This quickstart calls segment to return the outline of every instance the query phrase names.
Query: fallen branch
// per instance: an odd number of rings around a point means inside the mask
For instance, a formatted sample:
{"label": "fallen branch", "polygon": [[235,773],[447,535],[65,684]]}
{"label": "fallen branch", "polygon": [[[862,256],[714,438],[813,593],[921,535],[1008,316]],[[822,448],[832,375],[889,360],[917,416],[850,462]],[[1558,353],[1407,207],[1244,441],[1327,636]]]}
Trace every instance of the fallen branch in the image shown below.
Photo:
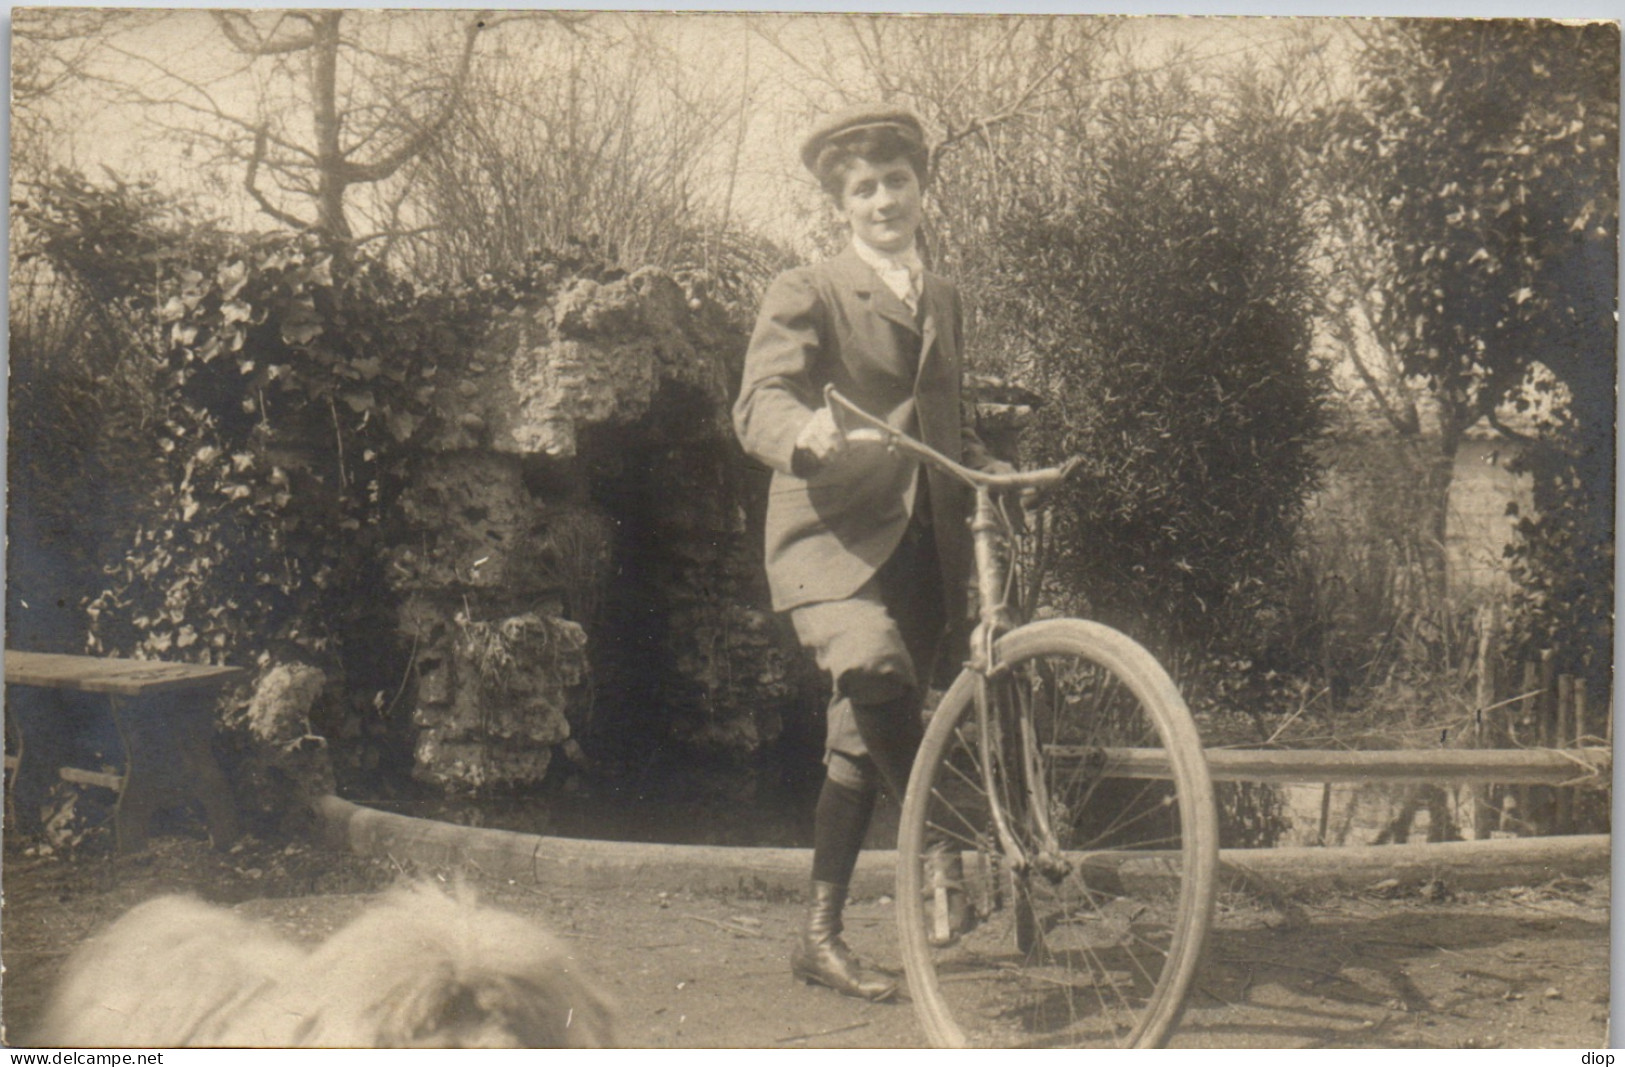
{"label": "fallen branch", "polygon": [[776,1039],[776,1043],[780,1044],[843,1033],[869,1026],[871,1022],[864,1021],[834,1028]]}
{"label": "fallen branch", "polygon": [[743,926],[694,914],[685,914],[681,917],[713,925],[720,929],[731,932],[739,936],[751,938],[762,938],[762,933]]}

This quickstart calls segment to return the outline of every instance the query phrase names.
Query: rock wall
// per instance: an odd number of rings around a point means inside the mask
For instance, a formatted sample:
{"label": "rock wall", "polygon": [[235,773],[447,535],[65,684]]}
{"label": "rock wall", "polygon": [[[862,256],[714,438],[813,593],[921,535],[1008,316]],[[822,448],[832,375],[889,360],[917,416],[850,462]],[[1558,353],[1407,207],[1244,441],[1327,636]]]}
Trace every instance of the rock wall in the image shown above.
{"label": "rock wall", "polygon": [[794,642],[764,608],[758,526],[764,488],[733,441],[728,412],[746,337],[717,308],[692,298],[662,271],[643,270],[628,276],[562,277],[493,326],[485,343],[458,365],[437,367],[432,378],[434,418],[428,446],[409,471],[386,569],[400,601],[399,632],[410,648],[416,777],[444,788],[467,789],[538,782],[561,744],[572,737],[597,750],[670,744],[745,761],[776,739],[801,690]]}
{"label": "rock wall", "polygon": [[603,525],[595,515],[537,498],[528,490],[519,458],[503,453],[464,450],[424,456],[399,506],[409,535],[391,550],[387,577],[401,596],[399,629],[410,641],[414,692],[415,774],[434,784],[472,788],[537,780],[546,773],[553,747],[569,737],[569,701],[586,674],[586,634],[580,624],[566,617],[575,585],[602,580],[605,556],[590,548],[572,571],[558,564],[562,555],[581,556],[579,529]]}
{"label": "rock wall", "polygon": [[325,738],[316,733],[311,721],[329,680],[321,670],[304,664],[280,664],[259,676],[247,706],[226,722],[246,735],[245,753],[235,764],[233,777],[236,805],[250,827],[262,830],[277,823],[285,831],[307,829],[312,802],[337,788]]}

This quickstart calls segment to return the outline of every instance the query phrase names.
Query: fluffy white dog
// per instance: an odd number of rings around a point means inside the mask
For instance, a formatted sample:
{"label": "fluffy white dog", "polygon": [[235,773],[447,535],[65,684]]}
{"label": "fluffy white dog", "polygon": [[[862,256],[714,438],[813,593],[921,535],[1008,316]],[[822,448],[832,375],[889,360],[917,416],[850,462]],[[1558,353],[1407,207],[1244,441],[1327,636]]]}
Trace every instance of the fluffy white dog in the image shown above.
{"label": "fluffy white dog", "polygon": [[187,897],[160,897],[133,909],[71,956],[46,1013],[38,1044],[67,1047],[611,1047],[613,1010],[565,946],[527,919],[475,904],[463,890],[454,898],[431,886],[395,889],[320,946],[305,949],[227,911]]}

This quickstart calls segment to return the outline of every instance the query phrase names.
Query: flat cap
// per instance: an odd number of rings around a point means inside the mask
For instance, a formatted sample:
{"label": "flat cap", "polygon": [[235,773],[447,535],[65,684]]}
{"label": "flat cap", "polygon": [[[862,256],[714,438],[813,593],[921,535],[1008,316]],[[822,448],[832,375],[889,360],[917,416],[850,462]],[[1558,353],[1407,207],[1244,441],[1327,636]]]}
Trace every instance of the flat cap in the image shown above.
{"label": "flat cap", "polygon": [[924,130],[918,118],[911,111],[891,105],[866,104],[846,108],[827,117],[814,126],[805,138],[800,153],[802,161],[808,170],[815,172],[819,155],[825,146],[836,138],[861,130],[890,127],[895,129],[905,137],[924,145]]}

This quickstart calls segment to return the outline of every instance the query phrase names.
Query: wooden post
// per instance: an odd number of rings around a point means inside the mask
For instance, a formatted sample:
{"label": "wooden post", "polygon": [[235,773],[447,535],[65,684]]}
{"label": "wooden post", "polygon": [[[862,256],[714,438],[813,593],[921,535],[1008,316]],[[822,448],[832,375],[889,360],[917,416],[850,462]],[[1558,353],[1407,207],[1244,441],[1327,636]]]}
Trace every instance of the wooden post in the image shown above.
{"label": "wooden post", "polygon": [[1518,824],[1518,809],[1517,790],[1507,790],[1502,797],[1502,806],[1499,813],[1498,829],[1504,835],[1520,836]]}
{"label": "wooden post", "polygon": [[[1498,604],[1479,608],[1478,616],[1479,630],[1476,703],[1470,744],[1475,748],[1493,747],[1494,739],[1487,709],[1496,704],[1496,649],[1499,625]],[[1468,817],[1470,835],[1474,839],[1487,839],[1495,826],[1491,805],[1492,790],[1490,786],[1476,783],[1468,787],[1469,808]]]}
{"label": "wooden post", "polygon": [[1555,658],[1551,649],[1543,649],[1540,654],[1539,675],[1538,683],[1540,692],[1537,702],[1538,742],[1542,747],[1552,747],[1554,738],[1554,728],[1556,717],[1556,693]]}
{"label": "wooden post", "polygon": [[1553,742],[1554,747],[1566,747],[1570,745],[1574,736],[1573,731],[1573,722],[1574,676],[1564,674],[1557,678],[1556,732]]}
{"label": "wooden post", "polygon": [[[1557,709],[1556,661],[1553,649],[1542,649],[1540,654],[1539,681],[1540,694],[1537,700],[1538,744],[1546,748],[1553,747],[1557,733],[1556,729]],[[1556,806],[1555,792],[1551,787],[1537,786],[1531,790],[1530,803],[1525,814],[1532,824],[1536,836],[1551,833]]]}
{"label": "wooden post", "polygon": [[1510,706],[1508,715],[1509,735],[1514,747],[1525,747],[1537,742],[1533,733],[1538,685],[1538,673],[1534,663],[1526,662],[1523,666],[1520,695],[1516,703]]}
{"label": "wooden post", "polygon": [[[1567,747],[1572,737],[1572,706],[1574,690],[1574,677],[1565,674],[1558,677],[1555,743],[1557,747]],[[1559,786],[1555,791],[1556,797],[1556,833],[1572,833],[1573,789]]]}
{"label": "wooden post", "polygon": [[[1538,743],[1536,720],[1538,713],[1538,671],[1534,662],[1524,662],[1520,698],[1509,710],[1509,726],[1515,720],[1516,728],[1509,732],[1514,747],[1523,747]],[[1521,837],[1529,832],[1532,807],[1532,786],[1521,784],[1515,787],[1511,807],[1516,811],[1515,828]]]}
{"label": "wooden post", "polygon": [[1587,735],[1587,716],[1586,679],[1582,676],[1576,676],[1574,680],[1573,697],[1574,719],[1573,744],[1577,747],[1584,746]]}

